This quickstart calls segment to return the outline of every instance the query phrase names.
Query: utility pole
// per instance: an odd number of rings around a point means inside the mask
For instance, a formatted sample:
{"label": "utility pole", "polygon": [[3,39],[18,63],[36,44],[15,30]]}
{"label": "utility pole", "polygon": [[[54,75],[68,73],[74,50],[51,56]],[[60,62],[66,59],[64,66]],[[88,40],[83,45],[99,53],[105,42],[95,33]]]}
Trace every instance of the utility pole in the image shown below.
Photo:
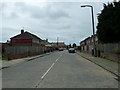
{"label": "utility pole", "polygon": [[58,47],[59,37],[57,37],[57,49]]}

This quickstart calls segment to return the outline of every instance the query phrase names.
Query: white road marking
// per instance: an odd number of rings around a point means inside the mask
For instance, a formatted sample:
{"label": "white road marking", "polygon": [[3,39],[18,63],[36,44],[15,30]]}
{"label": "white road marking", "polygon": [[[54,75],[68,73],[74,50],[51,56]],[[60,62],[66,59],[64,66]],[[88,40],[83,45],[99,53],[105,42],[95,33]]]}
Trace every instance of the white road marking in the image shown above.
{"label": "white road marking", "polygon": [[54,62],[56,62],[60,59],[56,59],[56,61]]}
{"label": "white road marking", "polygon": [[41,78],[41,79],[45,79],[44,78],[52,68],[58,60],[59,60],[62,55],[60,55],[60,57],[58,57],[55,61],[50,67],[43,75]]}
{"label": "white road marking", "polygon": [[41,78],[42,80],[44,78],[54,65],[55,64],[54,62],[51,66],[44,74]]}
{"label": "white road marking", "polygon": [[60,58],[59,56],[58,60],[57,58],[55,62],[57,62]]}

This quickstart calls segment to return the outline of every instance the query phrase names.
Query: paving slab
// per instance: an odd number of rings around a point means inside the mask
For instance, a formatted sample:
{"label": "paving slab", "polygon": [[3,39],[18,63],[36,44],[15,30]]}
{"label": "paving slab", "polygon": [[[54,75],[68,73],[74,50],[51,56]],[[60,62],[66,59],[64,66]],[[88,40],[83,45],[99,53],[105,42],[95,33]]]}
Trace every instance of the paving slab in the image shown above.
{"label": "paving slab", "polygon": [[38,55],[30,57],[23,58],[11,60],[7,61],[8,60],[0,60],[0,69],[3,69],[11,66],[17,64],[28,60],[32,60],[39,57],[50,54],[51,53],[46,53],[44,54]]}
{"label": "paving slab", "polygon": [[118,70],[119,70],[120,63],[119,63],[105,59],[99,57],[95,57],[89,54],[77,51],[77,55],[78,54],[83,57],[92,62],[96,64],[110,72],[114,74],[119,77],[120,77],[120,74]]}

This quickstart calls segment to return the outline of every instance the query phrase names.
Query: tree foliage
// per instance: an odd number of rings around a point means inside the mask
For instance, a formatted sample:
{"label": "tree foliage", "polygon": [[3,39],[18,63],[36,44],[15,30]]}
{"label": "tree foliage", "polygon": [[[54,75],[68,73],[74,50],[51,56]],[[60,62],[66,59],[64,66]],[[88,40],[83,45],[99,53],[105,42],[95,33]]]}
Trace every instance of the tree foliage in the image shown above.
{"label": "tree foliage", "polygon": [[72,46],[75,47],[77,46],[74,42]]}
{"label": "tree foliage", "polygon": [[120,0],[119,2],[115,2],[106,4],[104,4],[104,8],[98,16],[98,21],[97,30],[97,34],[98,38],[101,42],[108,43],[120,42]]}
{"label": "tree foliage", "polygon": [[70,49],[72,47],[70,43],[69,46]]}

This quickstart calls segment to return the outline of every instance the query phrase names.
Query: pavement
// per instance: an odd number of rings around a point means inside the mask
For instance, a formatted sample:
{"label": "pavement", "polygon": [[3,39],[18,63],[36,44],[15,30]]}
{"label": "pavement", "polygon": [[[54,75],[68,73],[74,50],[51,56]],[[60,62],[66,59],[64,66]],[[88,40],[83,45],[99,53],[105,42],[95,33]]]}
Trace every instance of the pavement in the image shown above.
{"label": "pavement", "polygon": [[32,60],[36,58],[38,58],[49,54],[51,53],[46,53],[44,54],[38,55],[24,58],[17,59],[9,60],[10,61],[4,60],[0,60],[0,69],[8,68],[9,67],[16,64],[21,63],[25,61]]}
{"label": "pavement", "polygon": [[119,63],[105,59],[99,57],[95,57],[90,54],[88,54],[81,52],[77,51],[77,55],[78,54],[84,58],[98,65],[106,70],[110,72],[118,77],[120,77],[120,74],[118,70],[119,70],[120,63]]}

